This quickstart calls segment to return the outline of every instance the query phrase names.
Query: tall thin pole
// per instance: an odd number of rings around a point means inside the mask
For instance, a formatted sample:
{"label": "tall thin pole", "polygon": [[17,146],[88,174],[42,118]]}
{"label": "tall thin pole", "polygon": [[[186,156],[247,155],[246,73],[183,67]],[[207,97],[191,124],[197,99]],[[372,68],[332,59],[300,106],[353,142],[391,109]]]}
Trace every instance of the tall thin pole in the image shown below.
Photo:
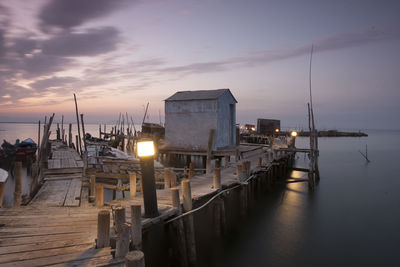
{"label": "tall thin pole", "polygon": [[78,142],[80,143],[75,145],[79,145],[79,148],[78,150],[82,156],[82,146],[81,141],[80,128],[79,115],[77,101],[75,93],[74,92],[74,96],[76,111],[77,124],[78,130],[78,135],[79,139]]}
{"label": "tall thin pole", "polygon": [[142,123],[142,126],[145,121],[146,116],[147,114],[149,103],[148,101],[145,111],[145,112]]}

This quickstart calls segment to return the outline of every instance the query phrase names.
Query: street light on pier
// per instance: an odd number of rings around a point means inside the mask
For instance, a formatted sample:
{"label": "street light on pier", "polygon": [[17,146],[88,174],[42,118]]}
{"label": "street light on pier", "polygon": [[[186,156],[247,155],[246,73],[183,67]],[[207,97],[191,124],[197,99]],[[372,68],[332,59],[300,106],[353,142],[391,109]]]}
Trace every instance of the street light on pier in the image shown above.
{"label": "street light on pier", "polygon": [[153,140],[149,139],[141,139],[137,141],[137,154],[140,160],[140,164],[142,176],[143,196],[145,213],[144,217],[151,218],[157,217],[159,215],[158,210],[156,191],[154,169],[154,156],[155,152]]}

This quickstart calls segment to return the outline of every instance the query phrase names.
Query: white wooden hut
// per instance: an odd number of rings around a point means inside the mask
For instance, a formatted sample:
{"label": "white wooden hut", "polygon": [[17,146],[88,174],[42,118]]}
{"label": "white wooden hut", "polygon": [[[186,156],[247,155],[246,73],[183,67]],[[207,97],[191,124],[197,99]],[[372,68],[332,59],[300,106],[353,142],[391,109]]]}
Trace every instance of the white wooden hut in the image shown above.
{"label": "white wooden hut", "polygon": [[217,90],[180,91],[165,100],[165,139],[167,147],[188,150],[195,150],[202,151],[207,150],[210,129],[215,129],[213,149],[214,150],[236,146],[236,100],[229,89],[219,89]]}

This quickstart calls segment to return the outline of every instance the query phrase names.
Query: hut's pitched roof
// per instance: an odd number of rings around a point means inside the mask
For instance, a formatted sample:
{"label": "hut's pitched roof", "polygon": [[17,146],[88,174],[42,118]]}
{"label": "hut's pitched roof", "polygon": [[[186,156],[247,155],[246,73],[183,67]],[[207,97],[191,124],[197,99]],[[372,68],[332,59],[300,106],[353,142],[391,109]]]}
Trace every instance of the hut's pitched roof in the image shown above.
{"label": "hut's pitched roof", "polygon": [[206,90],[186,91],[181,91],[177,92],[173,95],[165,100],[166,101],[178,101],[197,100],[216,99],[226,92],[228,92],[232,97],[237,104],[237,101],[229,89],[217,89],[215,90]]}

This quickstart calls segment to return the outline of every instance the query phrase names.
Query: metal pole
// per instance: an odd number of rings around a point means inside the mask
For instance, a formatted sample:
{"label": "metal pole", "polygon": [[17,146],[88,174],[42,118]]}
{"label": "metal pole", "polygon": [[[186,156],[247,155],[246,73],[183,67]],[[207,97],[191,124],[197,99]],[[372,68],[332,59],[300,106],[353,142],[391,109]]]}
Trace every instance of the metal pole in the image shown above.
{"label": "metal pole", "polygon": [[142,175],[143,193],[144,205],[145,213],[144,217],[151,218],[157,217],[159,215],[158,211],[156,191],[155,183],[154,170],[154,156],[149,156],[140,158],[140,163]]}

